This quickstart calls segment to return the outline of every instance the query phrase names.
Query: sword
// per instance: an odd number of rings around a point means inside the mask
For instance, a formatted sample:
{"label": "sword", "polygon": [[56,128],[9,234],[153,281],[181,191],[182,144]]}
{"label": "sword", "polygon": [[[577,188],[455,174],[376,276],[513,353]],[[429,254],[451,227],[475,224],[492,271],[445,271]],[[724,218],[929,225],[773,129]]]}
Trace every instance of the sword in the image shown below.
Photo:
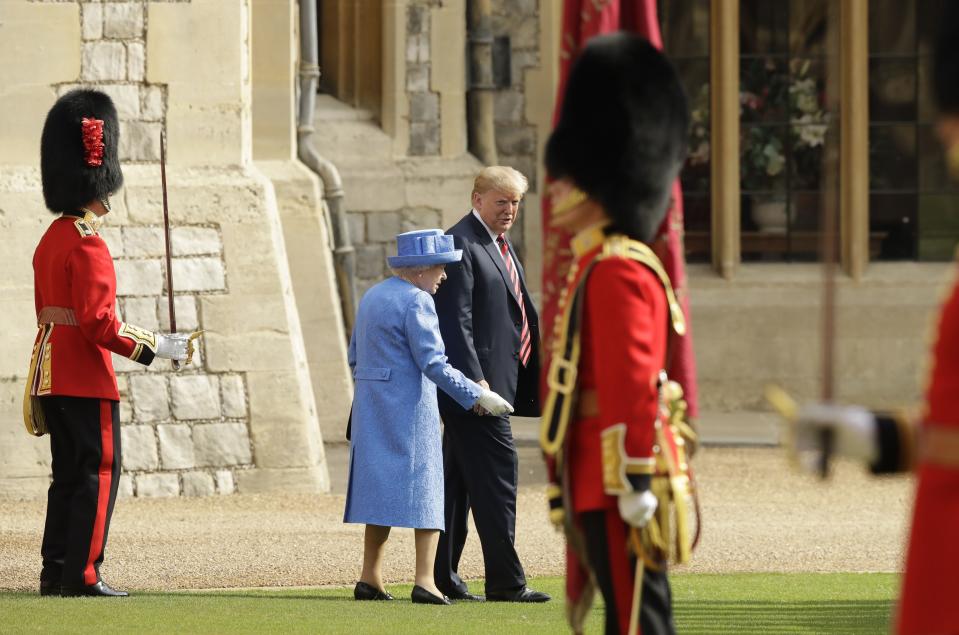
{"label": "sword", "polygon": [[639,620],[642,602],[642,589],[644,576],[645,562],[641,546],[640,529],[633,527],[630,529],[633,543],[636,548],[636,561],[634,577],[634,585],[629,628],[627,632],[631,635],[639,632]]}
{"label": "sword", "polygon": [[[168,300],[168,305],[170,328],[171,333],[177,333],[175,312],[171,246],[171,234],[169,218],[165,163],[165,131],[161,131],[160,144],[160,164],[165,246],[166,277]],[[180,363],[176,360],[171,360],[174,370],[180,370]]]}

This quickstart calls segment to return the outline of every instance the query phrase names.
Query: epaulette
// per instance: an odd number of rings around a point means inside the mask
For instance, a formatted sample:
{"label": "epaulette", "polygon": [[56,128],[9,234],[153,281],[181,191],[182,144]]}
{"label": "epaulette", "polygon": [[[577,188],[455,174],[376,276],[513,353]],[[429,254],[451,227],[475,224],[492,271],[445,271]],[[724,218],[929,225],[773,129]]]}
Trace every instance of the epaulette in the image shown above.
{"label": "epaulette", "polygon": [[98,234],[91,225],[84,219],[81,218],[74,221],[74,225],[80,234],[83,238],[95,236]]}

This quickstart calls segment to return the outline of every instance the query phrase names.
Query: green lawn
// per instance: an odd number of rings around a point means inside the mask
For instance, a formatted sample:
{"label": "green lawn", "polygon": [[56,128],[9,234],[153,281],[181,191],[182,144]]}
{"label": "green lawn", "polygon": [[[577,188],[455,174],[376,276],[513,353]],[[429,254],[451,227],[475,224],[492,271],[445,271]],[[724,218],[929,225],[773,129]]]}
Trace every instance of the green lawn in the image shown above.
{"label": "green lawn", "polygon": [[[352,600],[352,589],[264,590],[239,590],[180,593],[136,593],[134,597],[119,600],[42,598],[24,594],[0,594],[0,633],[264,633],[341,633],[355,635],[370,633],[496,633],[561,633],[566,630],[562,599],[562,580],[554,578],[536,579],[530,586],[552,593],[557,601],[541,605],[459,603],[451,607],[420,606],[409,603],[410,585],[394,585],[389,588],[399,601],[391,603],[357,603]],[[744,574],[728,575],[680,574],[672,578],[677,628],[680,634],[860,634],[886,633],[898,578],[892,574]],[[589,633],[602,632],[603,611],[598,605],[589,621]],[[473,589],[482,590],[481,582],[472,582]]]}

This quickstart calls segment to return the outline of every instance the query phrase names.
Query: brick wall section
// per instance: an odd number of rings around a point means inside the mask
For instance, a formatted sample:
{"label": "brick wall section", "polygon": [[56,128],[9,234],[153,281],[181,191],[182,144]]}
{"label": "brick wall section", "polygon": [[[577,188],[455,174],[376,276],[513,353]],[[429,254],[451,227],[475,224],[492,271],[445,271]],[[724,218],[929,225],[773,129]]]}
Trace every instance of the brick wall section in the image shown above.
{"label": "brick wall section", "polygon": [[408,152],[410,156],[421,156],[436,155],[440,154],[440,109],[439,94],[430,90],[431,55],[430,38],[430,9],[438,4],[437,0],[411,0],[407,8],[406,85],[409,103],[410,136]]}
{"label": "brick wall section", "polygon": [[[245,375],[209,372],[204,364],[203,339],[193,363],[174,373],[168,360],[157,360],[148,368],[114,355],[121,397],[122,472],[120,496],[197,496],[235,492],[235,471],[253,467]],[[58,95],[77,87],[93,87],[110,95],[117,106],[121,131],[120,159],[124,163],[158,163],[160,156],[160,136],[165,122],[167,87],[146,83],[146,41],[150,3],[144,1],[80,1],[82,44],[80,82],[57,85]],[[165,281],[163,227],[139,223],[134,219],[121,226],[111,226],[109,215],[101,233],[114,258],[118,282],[118,309],[121,319],[145,328],[166,332],[170,329]],[[229,290],[220,228],[214,225],[178,226],[172,230],[174,299],[179,332],[204,328],[198,306],[200,297],[225,294]]]}

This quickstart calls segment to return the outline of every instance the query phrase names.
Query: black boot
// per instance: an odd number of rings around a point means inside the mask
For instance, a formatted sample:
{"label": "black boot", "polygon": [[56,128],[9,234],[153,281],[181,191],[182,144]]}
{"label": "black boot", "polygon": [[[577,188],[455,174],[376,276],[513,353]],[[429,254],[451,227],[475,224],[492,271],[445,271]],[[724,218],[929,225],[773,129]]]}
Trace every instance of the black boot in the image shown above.
{"label": "black boot", "polygon": [[59,582],[40,580],[39,592],[41,596],[61,596],[61,587]]}
{"label": "black boot", "polygon": [[130,594],[124,591],[115,590],[101,580],[94,584],[90,585],[75,587],[63,585],[59,594],[63,597],[77,597],[82,596],[105,597],[126,597]]}

